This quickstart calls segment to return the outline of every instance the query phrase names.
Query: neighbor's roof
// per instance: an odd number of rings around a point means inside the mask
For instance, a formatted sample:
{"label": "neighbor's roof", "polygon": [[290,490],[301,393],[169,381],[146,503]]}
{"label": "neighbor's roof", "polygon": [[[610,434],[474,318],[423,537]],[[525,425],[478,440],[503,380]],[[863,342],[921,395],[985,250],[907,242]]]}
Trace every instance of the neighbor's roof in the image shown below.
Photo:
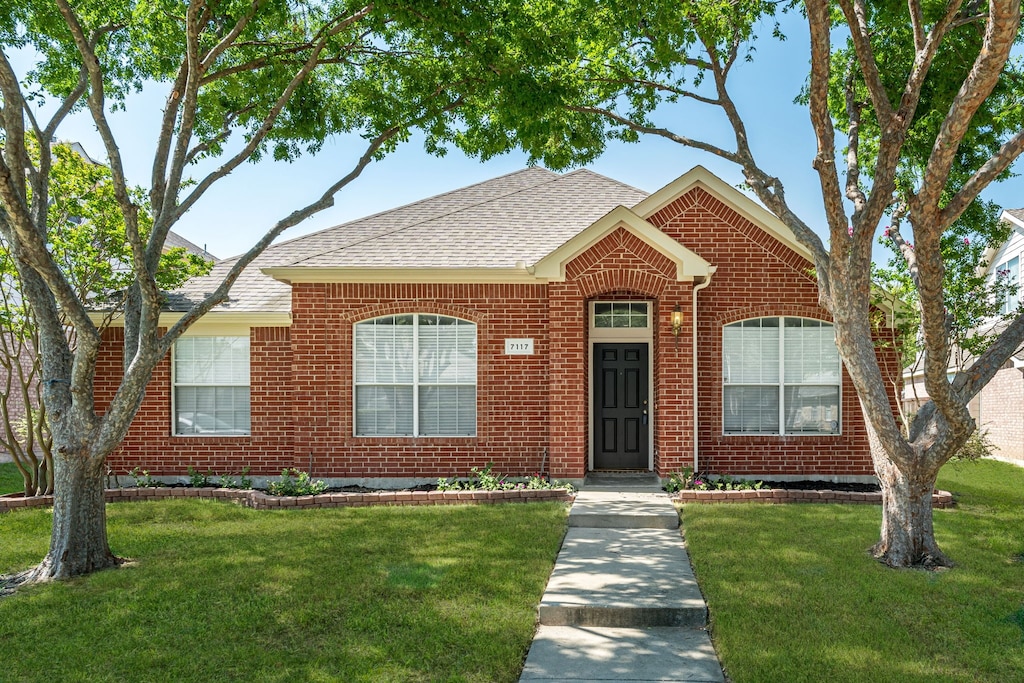
{"label": "neighbor's roof", "polygon": [[1024,208],[1019,209],[1005,209],[1005,212],[1014,218],[1024,223]]}
{"label": "neighbor's roof", "polygon": [[168,248],[180,247],[207,260],[216,262],[218,259],[203,248],[186,239],[173,231],[168,231],[164,244],[165,249]]}
{"label": "neighbor's roof", "polygon": [[[260,272],[261,268],[290,267],[372,269],[515,269],[522,264],[533,265],[616,207],[633,206],[648,196],[645,192],[585,169],[561,175],[543,169],[529,168],[271,246],[245,270],[232,289],[230,300],[216,310],[231,311],[289,312],[292,288]],[[217,263],[210,275],[192,280],[169,297],[169,310],[186,311],[192,303],[212,291],[237,259],[233,257]]]}

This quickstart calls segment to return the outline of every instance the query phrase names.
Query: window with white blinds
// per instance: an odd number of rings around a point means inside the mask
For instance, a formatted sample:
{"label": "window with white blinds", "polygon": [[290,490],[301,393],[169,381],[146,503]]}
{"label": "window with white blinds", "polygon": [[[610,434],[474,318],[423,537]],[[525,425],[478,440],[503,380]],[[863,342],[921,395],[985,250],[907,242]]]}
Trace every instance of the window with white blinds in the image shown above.
{"label": "window with white blinds", "polygon": [[833,327],[830,323],[810,319],[769,317],[741,321],[723,327],[723,429],[726,434],[836,434],[840,431],[840,394],[841,368]]}
{"label": "window with white blinds", "polygon": [[355,435],[360,436],[472,436],[476,434],[476,401],[477,355],[476,324],[448,316],[420,314],[407,314],[377,318],[355,324],[354,338],[355,390]]}
{"label": "window with white blinds", "polygon": [[212,337],[183,337],[174,343],[172,370],[173,377],[174,431],[175,435],[250,435],[250,349],[248,337]]}

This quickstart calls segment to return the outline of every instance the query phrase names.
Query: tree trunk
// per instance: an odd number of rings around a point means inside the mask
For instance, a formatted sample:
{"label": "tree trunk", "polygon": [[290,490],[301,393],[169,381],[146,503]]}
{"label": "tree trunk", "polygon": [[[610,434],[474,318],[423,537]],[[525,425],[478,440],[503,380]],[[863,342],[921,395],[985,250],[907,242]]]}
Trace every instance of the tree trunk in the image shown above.
{"label": "tree trunk", "polygon": [[934,537],[932,499],[937,471],[926,470],[907,477],[885,455],[875,456],[875,467],[882,490],[882,514],[881,537],[878,543],[872,547],[872,553],[876,559],[891,567],[921,567],[926,568],[949,567],[953,564],[939,548]]}
{"label": "tree trunk", "polygon": [[84,451],[67,456],[56,452],[54,459],[54,523],[49,551],[41,563],[20,576],[17,584],[63,579],[84,575],[97,570],[118,566],[122,561],[110,552],[107,538],[104,490],[104,458],[89,458]]}

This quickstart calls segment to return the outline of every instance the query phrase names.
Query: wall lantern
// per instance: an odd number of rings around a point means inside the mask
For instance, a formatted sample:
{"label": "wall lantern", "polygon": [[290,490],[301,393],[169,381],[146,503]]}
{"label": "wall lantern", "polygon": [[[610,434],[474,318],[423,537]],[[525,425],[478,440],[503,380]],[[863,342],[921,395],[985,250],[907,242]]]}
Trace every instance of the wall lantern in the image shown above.
{"label": "wall lantern", "polygon": [[679,304],[676,304],[673,310],[671,318],[672,334],[678,339],[683,323],[683,315]]}

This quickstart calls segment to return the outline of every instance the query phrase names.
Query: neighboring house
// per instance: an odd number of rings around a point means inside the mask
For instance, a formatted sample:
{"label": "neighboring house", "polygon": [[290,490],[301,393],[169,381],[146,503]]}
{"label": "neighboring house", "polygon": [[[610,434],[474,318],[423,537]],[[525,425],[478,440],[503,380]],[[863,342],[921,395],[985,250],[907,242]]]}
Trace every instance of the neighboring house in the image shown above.
{"label": "neighboring house", "polygon": [[[988,440],[998,449],[994,456],[1024,464],[1024,347],[1021,347],[1006,363],[970,404],[971,413],[980,428],[985,430]],[[1005,209],[1000,218],[1011,227],[1010,237],[1000,248],[985,254],[988,281],[992,283],[998,278],[1004,278],[1010,292],[1001,303],[1000,313],[1007,314],[1018,310],[1021,302],[1021,266],[1024,261],[1024,209]],[[923,384],[923,369],[905,370],[904,406],[911,411],[929,398]],[[992,325],[993,330],[1003,329],[1005,322]],[[951,380],[956,370],[951,367],[949,375]]]}
{"label": "neighboring house", "polygon": [[[209,261],[217,262],[217,258],[205,250],[172,231],[167,236],[164,247],[164,251],[174,247],[181,247]],[[19,346],[16,341],[8,337],[0,341],[8,349],[16,349],[24,372],[27,376],[34,361],[33,352],[28,346]],[[8,415],[13,424],[25,416],[25,407],[20,391],[14,390],[8,394]],[[0,366],[0,385],[5,392],[9,382],[14,387],[18,387],[19,381],[16,377],[11,377],[7,370]],[[70,143],[75,150],[89,161],[93,163],[79,143]],[[10,351],[2,355],[13,357],[14,353]]]}
{"label": "neighboring house", "polygon": [[[200,320],[155,371],[130,432],[109,463],[120,474],[139,465],[155,476],[180,476],[188,469],[273,475],[295,466],[336,483],[422,481],[466,474],[492,462],[496,471],[516,475],[541,471],[563,479],[581,479],[589,470],[651,470],[662,476],[695,463],[700,471],[762,477],[863,480],[874,473],[855,389],[840,364],[829,315],[820,305],[808,253],[785,226],[759,205],[699,166],[652,195],[584,169],[562,175],[531,168],[272,246],[238,279],[229,301]],[[95,377],[98,402],[110,401],[120,377],[122,330],[110,328]],[[167,324],[212,288],[234,260],[227,259],[171,296]],[[877,351],[891,381],[899,379],[898,355],[884,348]]]}

